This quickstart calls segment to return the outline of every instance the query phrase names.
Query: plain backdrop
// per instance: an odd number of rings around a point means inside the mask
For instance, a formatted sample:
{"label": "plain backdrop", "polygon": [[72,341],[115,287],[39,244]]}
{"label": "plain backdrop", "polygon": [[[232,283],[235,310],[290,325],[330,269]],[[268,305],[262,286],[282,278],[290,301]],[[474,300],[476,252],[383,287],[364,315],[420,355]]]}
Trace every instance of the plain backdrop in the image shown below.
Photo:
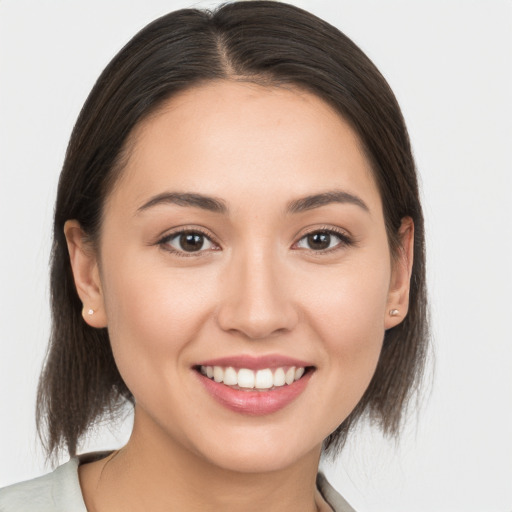
{"label": "plain backdrop", "polygon": [[[306,8],[337,26],[363,48],[387,78],[401,105],[407,121],[421,178],[427,227],[430,289],[436,368],[419,416],[413,416],[398,446],[366,428],[355,435],[335,465],[324,464],[329,479],[358,511],[429,512],[512,512],[512,169],[510,155],[512,144],[512,1],[437,0],[433,1],[391,0],[298,0],[292,3]],[[94,81],[110,59],[134,33],[159,15],[192,3],[178,0],[31,0],[0,0],[0,486],[48,472],[34,427],[35,390],[49,332],[48,269],[51,218],[58,175],[72,126]],[[82,449],[117,448],[127,437],[130,419],[116,429],[100,429]],[[197,2],[195,6],[212,6],[215,2]]]}

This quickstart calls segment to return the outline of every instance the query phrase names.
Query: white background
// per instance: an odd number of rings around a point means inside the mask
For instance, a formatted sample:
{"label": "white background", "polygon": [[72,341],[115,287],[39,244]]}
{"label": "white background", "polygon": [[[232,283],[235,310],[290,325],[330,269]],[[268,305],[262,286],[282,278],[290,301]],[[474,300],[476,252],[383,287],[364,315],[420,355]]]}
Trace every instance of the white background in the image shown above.
{"label": "white background", "polygon": [[[421,175],[428,234],[429,272],[436,365],[435,376],[418,421],[413,418],[398,448],[365,429],[355,436],[336,464],[326,468],[329,479],[358,511],[429,512],[512,512],[512,174],[510,152],[512,145],[512,1],[437,0],[433,1],[391,0],[298,0],[293,3],[306,8],[337,26],[365,50],[389,81],[403,108]],[[51,218],[58,175],[69,135],[82,103],[103,67],[132,35],[155,17],[180,7],[190,6],[190,2],[173,0],[108,0],[52,1],[0,0],[0,475],[0,486],[47,472],[34,428],[35,389],[49,331],[49,314],[47,281]],[[102,430],[98,439],[90,441],[83,449],[116,448],[130,426],[125,424],[115,436]]]}

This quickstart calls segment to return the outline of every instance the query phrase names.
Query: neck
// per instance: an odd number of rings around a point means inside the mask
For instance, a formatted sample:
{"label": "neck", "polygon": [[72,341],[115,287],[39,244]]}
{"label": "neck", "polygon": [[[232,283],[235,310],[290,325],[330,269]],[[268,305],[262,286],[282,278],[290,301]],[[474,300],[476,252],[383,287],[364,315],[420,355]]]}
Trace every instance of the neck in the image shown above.
{"label": "neck", "polygon": [[316,490],[316,479],[321,447],[316,448],[288,466],[270,471],[239,471],[220,467],[199,454],[170,438],[156,426],[141,425],[136,415],[134,429],[128,444],[122,449],[106,459],[82,467],[80,476],[87,507],[92,512],[105,512],[151,510],[155,512],[174,510],[186,511],[199,510],[206,512],[221,510],[227,512],[243,510],[247,512],[259,512],[263,509],[267,512],[310,512],[319,510],[319,496]]}

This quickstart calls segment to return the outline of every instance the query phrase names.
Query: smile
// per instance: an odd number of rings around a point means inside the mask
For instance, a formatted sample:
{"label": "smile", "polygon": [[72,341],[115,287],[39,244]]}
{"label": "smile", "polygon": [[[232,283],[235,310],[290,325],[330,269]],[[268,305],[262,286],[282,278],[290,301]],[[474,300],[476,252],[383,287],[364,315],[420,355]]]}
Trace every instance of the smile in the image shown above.
{"label": "smile", "polygon": [[198,370],[204,375],[218,383],[237,389],[249,390],[253,389],[260,390],[270,390],[293,384],[294,382],[299,380],[305,373],[305,368],[292,366],[289,367],[267,368],[256,370],[245,368],[237,369],[233,367],[211,366],[207,366],[201,365]]}
{"label": "smile", "polygon": [[299,398],[306,389],[317,368],[309,362],[278,355],[271,355],[256,357],[243,355],[203,361],[193,367],[204,389],[211,398],[220,405],[234,412],[252,416],[259,416],[275,413],[286,407]]}

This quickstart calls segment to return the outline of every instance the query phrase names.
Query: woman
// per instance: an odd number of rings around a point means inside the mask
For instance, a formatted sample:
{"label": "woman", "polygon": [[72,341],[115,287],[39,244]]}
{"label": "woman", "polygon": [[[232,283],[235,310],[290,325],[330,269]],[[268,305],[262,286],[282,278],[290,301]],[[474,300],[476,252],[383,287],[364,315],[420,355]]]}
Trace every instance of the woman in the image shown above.
{"label": "woman", "polygon": [[[46,426],[48,455],[65,447],[73,459],[50,475],[0,491],[1,510],[78,510],[100,511],[134,510],[353,510],[317,472],[321,451],[336,452],[358,420],[368,416],[388,434],[397,434],[402,415],[421,373],[426,347],[426,315],[423,220],[406,128],[391,90],[367,57],[338,30],[298,8],[273,2],[243,2],[226,5],[213,14],[192,10],[177,11],[157,20],[137,34],[110,63],[91,92],[73,131],[60,180],[55,214],[52,277],[53,330],[49,354],[39,385],[39,425]],[[134,404],[134,428],[129,442],[118,451],[76,457],[77,443],[93,424],[127,400]]]}

